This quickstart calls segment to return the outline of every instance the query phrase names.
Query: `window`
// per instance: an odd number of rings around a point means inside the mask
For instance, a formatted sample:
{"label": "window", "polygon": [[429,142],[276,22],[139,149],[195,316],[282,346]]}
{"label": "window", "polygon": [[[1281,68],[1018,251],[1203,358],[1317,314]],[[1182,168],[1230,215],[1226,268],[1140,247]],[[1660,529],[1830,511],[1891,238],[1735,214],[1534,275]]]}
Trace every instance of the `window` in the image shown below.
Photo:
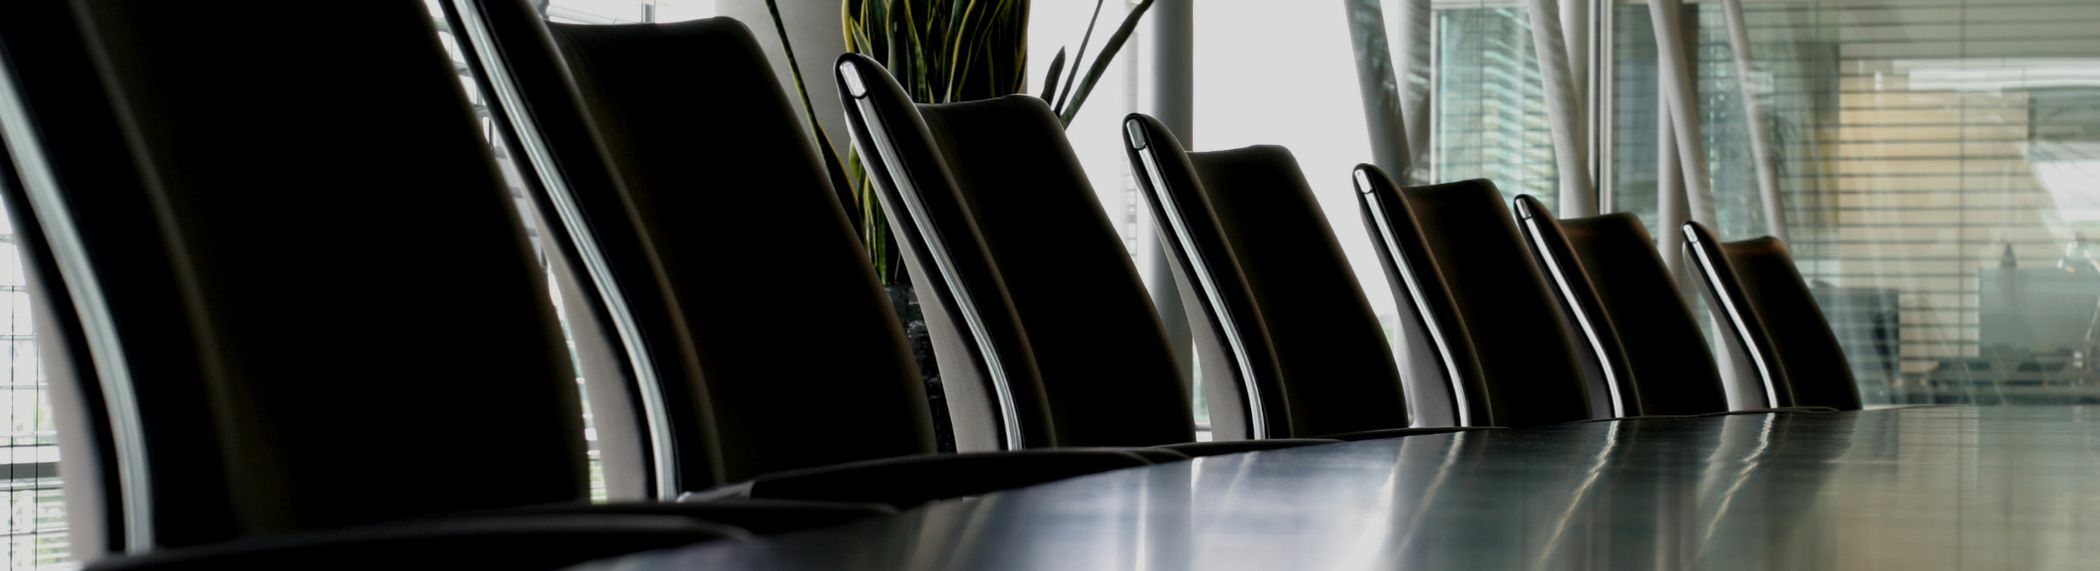
{"label": "window", "polygon": [[1558,181],[1546,99],[1526,10],[1513,2],[1445,1],[1432,3],[1435,42],[1432,75],[1431,180],[1445,182],[1477,178],[1492,179],[1508,198],[1528,193],[1550,206],[1556,204]]}
{"label": "window", "polygon": [[[2018,403],[2100,401],[2100,264],[2088,240],[2100,240],[2100,65],[2100,5],[2084,0],[1897,0],[1865,4],[1827,0],[1745,0],[1752,76],[1738,81],[1721,3],[1701,0],[1683,10],[1695,67],[1696,116],[1723,238],[1741,239],[1767,233],[1743,96],[1761,104],[1791,246],[1847,350],[1867,402]],[[1394,303],[1360,233],[1341,173],[1369,156],[1342,6],[1221,0],[1197,5],[1197,149],[1213,149],[1260,143],[1282,144],[1296,151],[1378,311],[1389,316]],[[1429,72],[1410,80],[1430,88],[1428,157],[1418,157],[1417,181],[1492,178],[1507,194],[1557,195],[1556,166],[1526,5],[1508,0],[1437,0],[1431,4],[1430,35],[1413,49],[1428,49]],[[1656,47],[1646,1],[1618,1],[1593,30],[1612,65],[1589,98],[1603,103],[1607,152],[1597,153],[1606,208],[1637,213],[1656,231],[1658,140]],[[1406,2],[1382,1],[1390,42],[1400,42],[1393,16]]]}
{"label": "window", "polygon": [[[1135,248],[1141,206],[1122,141],[1122,118],[1137,108],[1138,60],[1144,39],[1135,33],[1125,44],[1066,130],[1067,134],[1108,217],[1123,238],[1127,247]],[[1094,10],[1091,2],[1047,2],[1031,2],[1029,16],[1027,93],[1040,94],[1049,68],[1060,48],[1067,50],[1066,74],[1073,73],[1073,61]],[[1110,0],[1103,5],[1087,49],[1085,65],[1091,66],[1108,37],[1125,18],[1132,2],[1125,0]],[[1089,71],[1083,67],[1077,71],[1082,77]]]}
{"label": "window", "polygon": [[4,511],[5,552],[0,557],[0,568],[28,568],[55,565],[66,561],[68,553],[63,498],[57,471],[58,453],[55,424],[50,411],[49,398],[31,315],[30,300],[11,221],[0,211],[0,339],[5,339],[4,369],[0,369],[0,409],[5,409],[6,433],[0,447],[5,470],[0,472],[0,511]]}
{"label": "window", "polygon": [[[1867,402],[1930,403],[2100,403],[2100,374],[2094,360],[2100,341],[2100,271],[2085,240],[2100,234],[2100,35],[2100,5],[2084,0],[1961,1],[1903,0],[1869,3],[1751,0],[1743,3],[1753,65],[1747,94],[1762,104],[1785,207],[1790,246],[1846,347]],[[1765,234],[1747,123],[1720,3],[1699,3],[1683,12],[1696,35],[1698,114],[1712,174],[1719,229],[1725,240]],[[1654,223],[1655,120],[1654,43],[1644,4],[1617,9],[1615,200]]]}
{"label": "window", "polygon": [[[1372,157],[1356,71],[1346,2],[1280,3],[1249,0],[1206,0],[1195,4],[1195,117],[1193,150],[1214,150],[1261,144],[1285,145],[1295,154],[1354,269],[1358,281],[1390,337],[1397,332],[1397,302],[1376,256],[1375,245],[1362,226],[1349,172]],[[1428,149],[1414,149],[1418,180],[1442,182],[1484,177],[1495,180],[1506,194],[1530,193],[1552,204],[1558,192],[1544,95],[1525,13],[1514,1],[1440,0],[1432,3],[1432,37],[1427,74],[1409,79],[1415,90],[1428,89]],[[1393,29],[1399,2],[1387,1],[1383,8],[1395,62],[1402,59]]]}
{"label": "window", "polygon": [[[1196,5],[1196,116],[1194,149],[1207,150],[1273,143],[1290,148],[1299,160],[1368,297],[1390,332],[1395,319],[1395,301],[1360,218],[1348,173],[1371,157],[1344,3],[1281,4],[1248,0],[1207,0]],[[1440,182],[1479,178],[1493,179],[1508,196],[1529,192],[1551,204],[1557,194],[1557,180],[1544,96],[1525,12],[1512,1],[1442,0],[1432,3],[1433,41],[1428,76],[1414,79],[1417,89],[1429,86],[1431,134],[1427,152],[1415,151],[1428,167],[1415,175],[1420,179]],[[1389,0],[1384,7],[1390,42],[1402,41],[1391,29],[1399,3]]]}
{"label": "window", "polygon": [[709,17],[716,15],[716,0],[542,0],[549,18],[555,21],[594,24],[632,23],[637,22],[667,22]]}
{"label": "window", "polygon": [[1375,309],[1389,324],[1396,310],[1371,243],[1360,222],[1349,172],[1370,157],[1370,142],[1359,97],[1346,14],[1341,2],[1279,3],[1248,0],[1206,0],[1195,4],[1195,112],[1191,150],[1219,150],[1261,144],[1283,145],[1294,152]]}

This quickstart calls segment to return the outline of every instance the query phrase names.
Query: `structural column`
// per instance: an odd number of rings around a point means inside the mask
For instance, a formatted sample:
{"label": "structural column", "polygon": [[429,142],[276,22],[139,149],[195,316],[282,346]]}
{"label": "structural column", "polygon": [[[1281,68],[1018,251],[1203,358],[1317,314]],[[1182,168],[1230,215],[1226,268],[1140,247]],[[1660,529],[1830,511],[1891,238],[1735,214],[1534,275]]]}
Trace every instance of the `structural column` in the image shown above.
{"label": "structural column", "polygon": [[[1564,37],[1560,9],[1553,0],[1527,0],[1527,11],[1531,25],[1533,44],[1545,89],[1560,190],[1559,209],[1562,216],[1591,216],[1597,213],[1595,191],[1591,181],[1584,94],[1578,91],[1576,75],[1569,55],[1586,53],[1586,48],[1571,52],[1568,48],[1571,40]],[[1570,0],[1568,4],[1581,4],[1586,0]]]}
{"label": "structural column", "polygon": [[1758,97],[1759,88],[1753,76],[1751,43],[1748,36],[1741,0],[1723,0],[1721,4],[1727,26],[1733,66],[1744,112],[1744,118],[1750,141],[1760,201],[1768,233],[1783,240],[1786,239],[1786,222],[1777,166],[1777,158],[1774,154],[1765,111]]}
{"label": "structural column", "polygon": [[[1144,111],[1160,121],[1185,145],[1195,149],[1193,133],[1193,10],[1194,0],[1157,0],[1145,17],[1140,71],[1149,75],[1141,83],[1144,90]],[[1152,216],[1138,216],[1136,233],[1136,255],[1153,303],[1160,316],[1185,378],[1193,379],[1191,334],[1187,311],[1172,273],[1171,263],[1165,254]]]}

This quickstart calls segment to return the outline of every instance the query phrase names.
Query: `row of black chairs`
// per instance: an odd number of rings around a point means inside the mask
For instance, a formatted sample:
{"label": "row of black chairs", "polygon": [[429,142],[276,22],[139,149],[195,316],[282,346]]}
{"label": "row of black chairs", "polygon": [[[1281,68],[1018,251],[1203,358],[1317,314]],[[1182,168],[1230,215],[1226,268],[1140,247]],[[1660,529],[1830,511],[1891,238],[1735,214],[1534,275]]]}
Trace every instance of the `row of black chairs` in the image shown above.
{"label": "row of black chairs", "polygon": [[[829,525],[928,501],[1197,456],[1460,429],[1537,424],[1621,415],[1726,412],[1704,389],[1713,366],[1638,356],[1697,336],[1650,327],[1640,287],[1671,287],[1643,233],[1570,219],[1563,230],[1520,201],[1532,238],[1574,253],[1547,261],[1560,290],[1595,292],[1574,313],[1599,355],[1622,355],[1614,415],[1592,415],[1561,315],[1498,195],[1482,182],[1402,190],[1371,168],[1359,174],[1376,233],[1391,247],[1388,267],[1437,342],[1443,376],[1402,375],[1295,163],[1278,148],[1185,154],[1157,124],[1134,116],[1127,140],[1199,315],[1217,442],[1198,442],[1187,386],[1154,311],[1048,107],[1026,96],[951,105],[913,105],[878,64],[852,55],[839,60],[841,98],[927,311],[962,453],[937,455],[926,395],[900,326],[797,114],[748,30],[727,18],[663,25],[579,26],[545,23],[528,0],[445,0],[443,21],[485,95],[492,136],[522,170],[522,198],[508,193],[424,6],[411,0],[368,2],[351,11],[316,3],[275,5],[266,18],[243,6],[139,1],[23,0],[0,8],[0,121],[7,143],[4,193],[33,286],[60,421],[74,549],[110,569],[328,562],[341,567],[398,563],[550,566],[643,549]],[[1765,370],[1775,406],[1857,407],[1825,392],[1845,367],[1803,359],[1800,297],[1769,276],[1796,276],[1775,241],[1728,246],[1700,236],[1700,262]],[[589,394],[612,504],[589,504],[577,369]],[[1500,227],[1465,224],[1491,198]],[[563,320],[548,308],[549,277],[562,297]],[[1661,320],[1690,327],[1681,303]],[[1423,418],[1446,403],[1451,423]]]}
{"label": "row of black chairs", "polygon": [[[1373,165],[1354,171],[1364,220],[1395,290],[1422,329],[1408,332],[1435,359],[1425,370],[1404,375],[1294,157],[1278,146],[1189,153],[1159,121],[1136,113],[1127,119],[1125,142],[1192,314],[1205,317],[1196,330],[1215,433],[1224,438],[1376,438],[1468,427],[1515,427],[1604,418],[1735,412],[1697,322],[1639,219],[1625,213],[1559,221],[1529,195],[1507,204],[1491,181],[1479,180],[1404,188]],[[1021,427],[1065,435],[1069,417],[1172,409],[1187,396],[1175,390],[1168,349],[1120,238],[1109,226],[1054,116],[1042,101],[1025,95],[957,104],[916,105],[878,63],[857,54],[839,59],[840,84],[857,148],[878,160],[873,171],[917,282],[933,293],[959,344],[1022,371],[975,376],[1043,391],[1013,400],[1048,402],[1051,415]],[[1842,350],[1782,244],[1770,238],[1723,244],[1696,222],[1684,227],[1695,261],[1762,385],[1747,410],[1858,409],[1861,404]]]}

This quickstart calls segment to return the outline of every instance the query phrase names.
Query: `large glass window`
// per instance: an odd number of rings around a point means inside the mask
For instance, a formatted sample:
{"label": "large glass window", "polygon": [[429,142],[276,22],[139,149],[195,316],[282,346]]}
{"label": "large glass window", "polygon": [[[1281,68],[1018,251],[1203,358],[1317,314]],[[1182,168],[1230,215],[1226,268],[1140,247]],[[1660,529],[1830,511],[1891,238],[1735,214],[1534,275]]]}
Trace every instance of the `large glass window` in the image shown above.
{"label": "large glass window", "polygon": [[29,295],[9,213],[0,212],[0,338],[5,340],[4,369],[0,369],[0,410],[4,410],[6,433],[0,443],[0,511],[4,513],[5,552],[0,555],[0,566],[11,569],[49,566],[64,562],[68,555],[62,492],[57,471],[58,454],[55,425],[32,320]]}
{"label": "large glass window", "polygon": [[[1201,150],[1270,143],[1290,147],[1302,165],[1374,308],[1391,329],[1396,303],[1363,227],[1349,177],[1352,167],[1371,160],[1370,133],[1366,129],[1345,2],[1281,4],[1251,0],[1206,0],[1196,4],[1196,109],[1193,148]],[[1502,0],[1441,0],[1431,3],[1432,39],[1430,43],[1426,76],[1409,79],[1417,89],[1428,88],[1428,151],[1418,151],[1416,179],[1440,182],[1479,178],[1493,179],[1506,194],[1530,193],[1552,204],[1557,196],[1557,179],[1545,101],[1528,21],[1520,4]],[[1401,1],[1382,2],[1387,23],[1394,22]],[[1388,32],[1398,60],[1400,35]]]}
{"label": "large glass window", "polygon": [[[1397,304],[1359,214],[1349,172],[1372,158],[1350,32],[1350,2],[1281,3],[1252,0],[1206,0],[1195,3],[1195,122],[1191,149],[1211,150],[1261,144],[1285,145],[1297,157],[1371,304],[1390,335],[1396,333]],[[1400,80],[1427,94],[1426,116],[1409,116],[1408,121],[1426,120],[1429,136],[1425,149],[1413,149],[1415,181],[1443,182],[1477,178],[1492,178],[1508,196],[1529,192],[1553,205],[1557,198],[1557,179],[1544,95],[1526,13],[1512,0],[1438,0],[1431,3],[1429,42],[1414,47],[1428,68]],[[1387,0],[1382,6],[1394,62],[1409,58],[1408,47],[1393,27],[1402,1]]]}
{"label": "large glass window", "polygon": [[[2100,229],[2100,40],[2100,5],[2086,0],[1887,0],[1867,2],[1749,0],[1743,3],[1752,64],[1748,83],[1738,80],[1720,3],[1700,3],[1685,11],[1697,55],[1698,116],[1710,166],[1719,229],[1727,240],[1765,234],[1749,128],[1767,131],[1786,208],[1790,246],[1843,341],[1868,402],[1959,402],[1982,403],[2099,402],[2100,270],[2084,241]],[[1616,11],[1616,205],[1654,221],[1654,42],[1645,5],[1628,5]],[[1761,126],[1746,123],[1742,97],[1754,97],[1767,112]]]}
{"label": "large glass window", "polygon": [[1445,181],[1484,178],[1494,181],[1507,197],[1528,193],[1550,205],[1557,204],[1558,180],[1546,100],[1529,20],[1524,7],[1511,0],[1433,1],[1434,52],[1430,84],[1432,88],[1430,180]]}
{"label": "large glass window", "polygon": [[1341,2],[1280,3],[1251,0],[1206,0],[1195,3],[1195,110],[1192,141],[1185,142],[1193,150],[1216,150],[1263,144],[1284,146],[1293,151],[1377,311],[1388,318],[1395,312],[1392,298],[1386,294],[1386,281],[1358,217],[1350,170],[1370,157],[1370,142],[1359,97],[1346,13]]}
{"label": "large glass window", "polygon": [[[1140,33],[1132,36],[1121,49],[1067,129],[1067,134],[1107,215],[1129,247],[1135,248],[1140,207],[1122,144],[1122,118],[1137,107],[1137,63],[1143,40]],[[1067,52],[1066,78],[1073,72],[1073,61],[1085,35],[1094,6],[1092,2],[1035,1],[1029,8],[1027,93],[1040,94],[1050,66],[1061,48]],[[1104,3],[1087,47],[1085,63],[1077,72],[1082,78],[1101,51],[1103,44],[1125,18],[1133,2],[1129,0],[1111,0]]]}

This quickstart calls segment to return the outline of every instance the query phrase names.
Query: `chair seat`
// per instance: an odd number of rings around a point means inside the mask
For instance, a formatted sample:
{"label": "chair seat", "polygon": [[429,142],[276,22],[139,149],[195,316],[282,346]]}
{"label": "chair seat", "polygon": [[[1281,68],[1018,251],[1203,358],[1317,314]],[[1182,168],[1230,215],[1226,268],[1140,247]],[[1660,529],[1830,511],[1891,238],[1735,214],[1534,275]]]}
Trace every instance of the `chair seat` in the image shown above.
{"label": "chair seat", "polygon": [[1395,438],[1411,436],[1482,430],[1500,430],[1502,427],[1416,427],[1406,428],[1381,429],[1326,435],[1322,437],[1343,441],[1356,441]]}
{"label": "chair seat", "polygon": [[409,567],[511,569],[553,569],[617,555],[682,546],[706,541],[743,540],[749,536],[737,528],[674,516],[600,515],[552,516],[548,515],[477,517],[315,533],[263,537],[200,547],[162,551],[101,561],[87,568],[99,571],[156,571],[246,569],[368,569]]}
{"label": "chair seat", "polygon": [[1275,439],[1200,442],[1164,445],[1156,447],[1181,453],[1193,457],[1203,457],[1237,453],[1276,450],[1305,446],[1337,443],[1341,440],[1317,438],[1279,438]]}
{"label": "chair seat", "polygon": [[733,498],[782,499],[834,502],[876,503],[902,508],[942,499],[977,495],[1112,470],[1153,465],[1146,455],[1128,451],[1101,449],[1068,450],[1055,449],[995,452],[927,455],[879,459],[778,473],[727,486],[686,494],[681,501],[707,501]]}
{"label": "chair seat", "polygon": [[623,515],[680,517],[705,523],[733,527],[761,535],[833,526],[867,518],[896,514],[896,509],[882,504],[767,499],[745,499],[737,501],[703,502],[620,502],[605,504],[555,504],[500,510],[479,515],[498,517],[535,515],[554,516],[602,516]]}

